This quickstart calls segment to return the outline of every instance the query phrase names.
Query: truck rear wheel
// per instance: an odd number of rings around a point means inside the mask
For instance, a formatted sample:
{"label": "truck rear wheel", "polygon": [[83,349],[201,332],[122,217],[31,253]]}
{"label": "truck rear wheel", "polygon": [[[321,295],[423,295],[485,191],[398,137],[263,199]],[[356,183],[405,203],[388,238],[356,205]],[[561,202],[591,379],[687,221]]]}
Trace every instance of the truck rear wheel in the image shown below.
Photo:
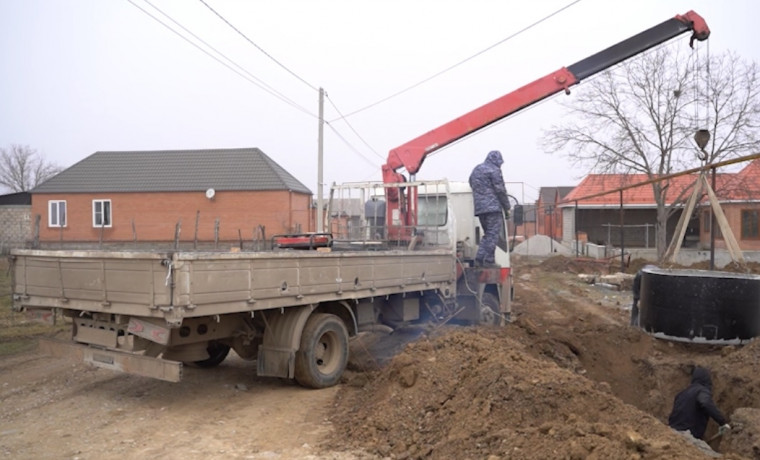
{"label": "truck rear wheel", "polygon": [[324,388],[337,384],[346,366],[348,359],[348,333],[343,321],[333,314],[317,313],[310,316],[301,334],[300,347],[296,354],[295,365],[295,380],[303,386],[313,388]]}
{"label": "truck rear wheel", "polygon": [[230,346],[214,341],[210,341],[207,347],[207,351],[209,355],[207,359],[193,362],[199,367],[206,368],[214,367],[222,363],[227,356],[230,350]]}

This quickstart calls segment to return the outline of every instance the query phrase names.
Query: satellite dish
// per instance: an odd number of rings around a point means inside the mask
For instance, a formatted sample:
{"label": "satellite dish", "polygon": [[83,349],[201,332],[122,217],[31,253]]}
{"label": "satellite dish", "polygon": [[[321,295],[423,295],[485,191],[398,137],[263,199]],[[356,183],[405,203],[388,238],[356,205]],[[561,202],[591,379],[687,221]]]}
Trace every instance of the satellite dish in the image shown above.
{"label": "satellite dish", "polygon": [[215,190],[212,188],[207,189],[207,190],[205,194],[208,199],[213,199],[213,198],[215,195]]}

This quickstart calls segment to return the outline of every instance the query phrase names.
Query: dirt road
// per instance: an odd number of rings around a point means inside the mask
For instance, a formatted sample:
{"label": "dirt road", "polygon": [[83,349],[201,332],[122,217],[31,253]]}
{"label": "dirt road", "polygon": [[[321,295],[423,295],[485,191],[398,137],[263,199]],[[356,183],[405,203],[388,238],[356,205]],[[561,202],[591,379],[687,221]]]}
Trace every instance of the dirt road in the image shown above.
{"label": "dirt road", "polygon": [[255,378],[252,364],[233,356],[216,370],[186,369],[183,383],[173,384],[60,361],[34,353],[3,359],[0,365],[0,399],[3,405],[0,420],[0,456],[19,459],[60,458],[96,459],[109,458],[311,458],[355,458],[340,456],[328,457],[314,452],[314,446],[330,433],[331,426],[326,418],[338,388],[310,391],[285,381]]}
{"label": "dirt road", "polygon": [[[35,352],[0,357],[0,456],[17,459],[186,458],[291,459],[450,458],[707,458],[664,425],[674,394],[687,383],[690,364],[710,365],[714,373],[716,402],[728,415],[741,408],[749,411],[743,429],[712,443],[729,458],[757,458],[758,428],[753,418],[760,402],[760,346],[756,343],[743,347],[698,347],[659,341],[627,326],[630,294],[583,284],[575,274],[600,269],[561,258],[543,262],[516,259],[517,287],[514,323],[505,328],[442,327],[401,331],[391,336],[367,334],[352,342],[352,360],[342,385],[324,390],[307,390],[287,381],[254,377],[255,364],[232,356],[215,369],[186,368],[183,382],[174,384],[130,376],[50,358]],[[387,366],[385,357],[399,353]],[[716,431],[711,422],[708,437]]]}

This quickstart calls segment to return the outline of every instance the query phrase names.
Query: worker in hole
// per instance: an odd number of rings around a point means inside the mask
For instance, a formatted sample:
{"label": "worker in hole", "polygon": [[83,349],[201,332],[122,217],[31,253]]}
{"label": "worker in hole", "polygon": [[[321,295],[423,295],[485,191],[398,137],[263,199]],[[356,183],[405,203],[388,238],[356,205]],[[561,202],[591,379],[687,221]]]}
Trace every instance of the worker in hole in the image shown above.
{"label": "worker in hole", "polygon": [[504,217],[508,218],[511,207],[501,170],[503,162],[502,154],[497,149],[488,153],[485,161],[474,168],[469,178],[469,183],[473,193],[474,209],[474,214],[479,218],[484,235],[480,242],[475,261],[476,266],[487,266],[495,264],[495,251]]}
{"label": "worker in hole", "polygon": [[688,387],[677,394],[674,400],[672,411],[668,419],[669,426],[677,431],[702,450],[708,449],[711,453],[712,449],[703,440],[707,425],[711,417],[719,426],[719,435],[723,435],[731,429],[727,419],[717,407],[712,398],[712,383],[710,371],[704,367],[696,366],[692,372],[691,382]]}

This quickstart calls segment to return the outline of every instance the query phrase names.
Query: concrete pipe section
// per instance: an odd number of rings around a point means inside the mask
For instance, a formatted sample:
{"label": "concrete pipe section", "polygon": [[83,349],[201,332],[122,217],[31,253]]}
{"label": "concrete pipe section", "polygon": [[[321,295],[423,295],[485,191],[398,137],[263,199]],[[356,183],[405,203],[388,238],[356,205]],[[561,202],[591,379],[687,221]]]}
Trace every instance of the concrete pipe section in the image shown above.
{"label": "concrete pipe section", "polygon": [[664,269],[653,267],[642,269],[640,305],[640,327],[656,337],[676,341],[725,345],[746,343],[760,334],[760,276],[727,272],[686,269]]}

